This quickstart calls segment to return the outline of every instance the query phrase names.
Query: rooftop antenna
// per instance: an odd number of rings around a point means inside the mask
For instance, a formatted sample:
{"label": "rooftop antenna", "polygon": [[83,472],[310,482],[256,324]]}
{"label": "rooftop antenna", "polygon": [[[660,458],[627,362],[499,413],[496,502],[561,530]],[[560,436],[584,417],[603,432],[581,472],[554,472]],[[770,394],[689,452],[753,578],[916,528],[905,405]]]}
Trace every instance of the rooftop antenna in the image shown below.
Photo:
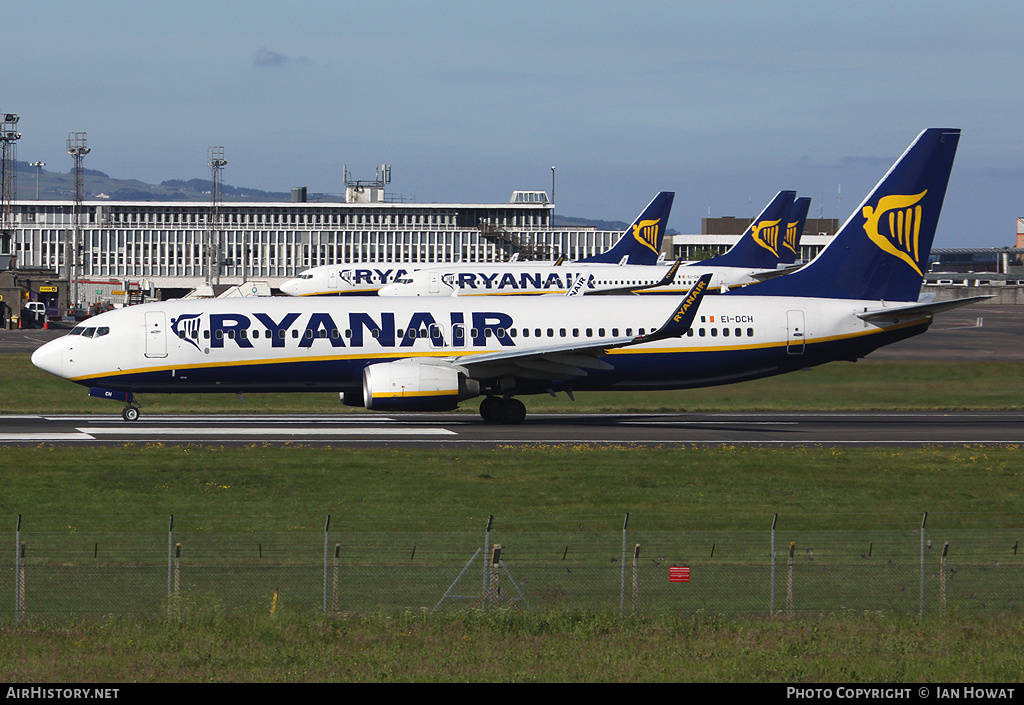
{"label": "rooftop antenna", "polygon": [[16,142],[22,135],[17,131],[18,115],[3,113],[0,123],[0,144],[2,148],[0,155],[0,253],[11,253],[13,242],[13,201],[16,196]]}
{"label": "rooftop antenna", "polygon": [[74,178],[75,190],[73,210],[73,228],[70,239],[65,241],[65,262],[67,269],[69,284],[69,305],[74,306],[78,301],[78,275],[77,271],[79,251],[82,234],[82,218],[84,194],[84,186],[83,163],[84,157],[92,150],[86,146],[87,132],[70,132],[67,141],[67,152],[74,160]]}
{"label": "rooftop antenna", "polygon": [[222,172],[228,161],[224,158],[224,146],[210,146],[208,150],[208,165],[211,170],[212,179],[211,190],[211,202],[209,218],[208,240],[206,250],[206,283],[210,285],[219,285],[222,259],[219,224],[220,220],[220,207],[222,199],[222,185],[223,177]]}

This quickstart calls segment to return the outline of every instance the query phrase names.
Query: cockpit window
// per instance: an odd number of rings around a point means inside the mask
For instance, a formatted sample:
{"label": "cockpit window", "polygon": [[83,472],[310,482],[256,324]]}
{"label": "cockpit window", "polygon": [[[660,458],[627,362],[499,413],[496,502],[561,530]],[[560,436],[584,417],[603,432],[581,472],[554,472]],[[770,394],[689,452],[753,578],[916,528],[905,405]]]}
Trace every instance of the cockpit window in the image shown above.
{"label": "cockpit window", "polygon": [[303,273],[298,275],[298,278],[301,279],[305,280],[312,279],[314,275],[310,274]]}
{"label": "cockpit window", "polygon": [[77,326],[70,331],[69,335],[77,335],[88,338],[99,337],[107,335],[110,331],[109,327],[95,327]]}

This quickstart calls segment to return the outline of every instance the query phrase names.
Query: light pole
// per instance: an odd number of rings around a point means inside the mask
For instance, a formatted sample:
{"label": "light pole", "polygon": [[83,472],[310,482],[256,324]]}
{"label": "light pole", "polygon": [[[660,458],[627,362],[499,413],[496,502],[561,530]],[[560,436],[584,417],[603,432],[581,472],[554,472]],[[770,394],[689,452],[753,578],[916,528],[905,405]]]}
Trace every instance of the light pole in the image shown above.
{"label": "light pole", "polygon": [[40,161],[35,161],[30,164],[30,166],[35,167],[37,171],[36,188],[36,200],[39,200],[39,182],[41,169],[46,164]]}
{"label": "light pole", "polygon": [[555,193],[555,185],[556,167],[551,165],[552,179],[552,187],[551,202],[552,206],[550,219],[551,218],[550,226],[554,228],[554,215]]}

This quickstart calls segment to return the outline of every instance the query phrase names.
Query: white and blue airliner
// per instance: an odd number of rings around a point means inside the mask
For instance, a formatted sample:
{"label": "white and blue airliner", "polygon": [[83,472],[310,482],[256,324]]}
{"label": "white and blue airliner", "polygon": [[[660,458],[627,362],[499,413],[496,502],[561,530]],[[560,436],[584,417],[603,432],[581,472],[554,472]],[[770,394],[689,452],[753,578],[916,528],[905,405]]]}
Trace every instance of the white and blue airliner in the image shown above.
{"label": "white and blue airliner", "polygon": [[880,347],[927,331],[936,312],[981,298],[922,304],[918,298],[960,134],[956,129],[925,129],[812,262],[793,273],[727,293],[707,294],[711,277],[705,272],[684,296],[332,297],[275,297],[164,301],[102,313],[34,352],[34,365],[90,389],[91,395],[123,401],[125,420],[139,418],[139,393],[339,391],[345,403],[382,411],[454,409],[462,401],[481,396],[480,413],[489,422],[519,423],[527,413],[520,398],[541,393],[696,388],[762,378],[839,360],[855,360]]}

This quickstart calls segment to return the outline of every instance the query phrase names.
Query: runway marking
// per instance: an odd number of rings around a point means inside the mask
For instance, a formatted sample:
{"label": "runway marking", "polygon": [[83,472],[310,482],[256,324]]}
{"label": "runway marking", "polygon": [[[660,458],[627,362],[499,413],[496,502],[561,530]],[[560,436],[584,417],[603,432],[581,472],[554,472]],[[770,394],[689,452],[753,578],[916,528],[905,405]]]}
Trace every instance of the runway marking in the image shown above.
{"label": "runway marking", "polygon": [[441,428],[365,428],[359,427],[314,429],[306,428],[256,427],[141,427],[120,426],[116,427],[91,427],[76,429],[84,435],[168,436],[177,435],[204,437],[217,435],[238,436],[350,436],[357,435],[376,436],[399,435],[458,435],[453,431]]}
{"label": "runway marking", "polygon": [[42,432],[14,432],[10,433],[0,433],[0,442],[25,442],[48,441],[72,441],[81,440],[85,441],[96,440],[92,435],[82,432],[54,432],[50,433]]}
{"label": "runway marking", "polygon": [[651,426],[655,425],[668,426],[689,426],[712,425],[717,426],[725,424],[738,424],[758,426],[799,425],[800,422],[794,421],[746,421],[739,419],[719,419],[721,420],[699,421],[694,421],[680,420],[676,421],[660,420],[623,421],[621,425],[646,425]]}
{"label": "runway marking", "polygon": [[[279,416],[263,415],[169,414],[167,415],[144,415],[141,422],[152,424],[186,421],[190,422],[279,424],[292,423],[340,423],[344,424],[359,423],[378,423],[395,421],[394,417],[362,414],[355,414],[334,416],[326,415],[287,415]],[[67,414],[65,415],[44,415],[0,416],[0,419],[11,418],[39,418],[49,421],[69,421],[107,423],[120,417],[116,415]]]}

